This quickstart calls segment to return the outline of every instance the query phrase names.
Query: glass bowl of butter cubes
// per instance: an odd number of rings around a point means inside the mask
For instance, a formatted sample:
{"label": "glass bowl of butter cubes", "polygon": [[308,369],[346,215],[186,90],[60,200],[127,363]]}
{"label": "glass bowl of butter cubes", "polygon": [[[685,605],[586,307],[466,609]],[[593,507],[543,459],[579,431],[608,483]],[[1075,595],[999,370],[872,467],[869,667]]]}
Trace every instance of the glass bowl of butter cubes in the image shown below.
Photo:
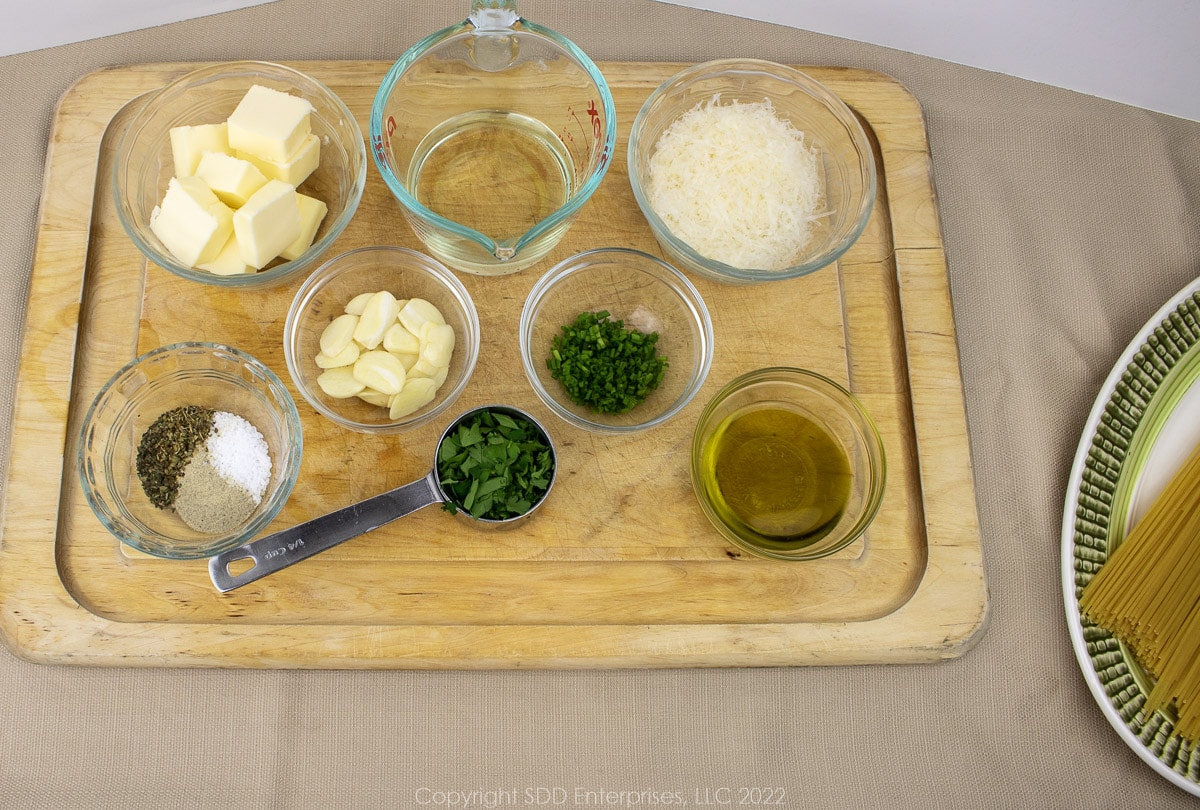
{"label": "glass bowl of butter cubes", "polygon": [[480,350],[479,314],[466,287],[445,265],[425,254],[404,247],[372,246],[347,251],[326,261],[305,280],[295,294],[284,325],[284,353],[289,374],[302,397],[322,415],[343,428],[363,433],[394,434],[425,424],[446,411],[465,389],[475,369]]}
{"label": "glass bowl of butter cubes", "polygon": [[356,211],[365,187],[367,158],[362,133],[352,113],[328,87],[306,75],[283,65],[251,61],[214,64],[189,72],[149,96],[132,116],[117,143],[113,173],[114,196],[120,222],[148,260],[182,277],[210,285],[233,287],[272,286],[312,266],[343,232]]}

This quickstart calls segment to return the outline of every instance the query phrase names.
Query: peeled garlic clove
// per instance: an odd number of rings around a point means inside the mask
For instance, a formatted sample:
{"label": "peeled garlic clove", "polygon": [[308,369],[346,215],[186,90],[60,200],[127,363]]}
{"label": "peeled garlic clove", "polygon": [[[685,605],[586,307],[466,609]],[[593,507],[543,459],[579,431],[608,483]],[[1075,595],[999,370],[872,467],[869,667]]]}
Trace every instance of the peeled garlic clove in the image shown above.
{"label": "peeled garlic clove", "polygon": [[315,359],[316,364],[319,368],[326,369],[351,365],[357,360],[360,355],[360,350],[358,344],[351,340],[341,351],[336,354],[331,356],[322,352],[317,355]]}
{"label": "peeled garlic clove", "polygon": [[371,388],[366,388],[356,396],[371,405],[382,407],[389,407],[393,395],[386,394]]}
{"label": "peeled garlic clove", "polygon": [[361,316],[365,308],[367,301],[375,294],[371,292],[364,292],[351,299],[344,308],[345,313],[357,316]]}
{"label": "peeled garlic clove", "polygon": [[353,339],[359,342],[364,348],[372,350],[379,346],[386,332],[395,321],[398,313],[398,302],[390,292],[385,290],[374,293],[366,303],[353,334]]}
{"label": "peeled garlic clove", "polygon": [[409,370],[407,379],[410,381],[415,378],[420,378],[431,379],[434,383],[436,388],[440,387],[444,382],[448,375],[448,366],[435,366],[420,358],[415,365]]}
{"label": "peeled garlic clove", "polygon": [[390,395],[398,394],[405,385],[406,371],[398,358],[384,350],[371,350],[363,353],[352,367],[354,378],[365,386]]}
{"label": "peeled garlic clove", "polygon": [[409,378],[432,378],[439,369],[423,359],[419,359],[407,372]]}
{"label": "peeled garlic clove", "polygon": [[419,337],[411,332],[400,323],[396,321],[385,333],[383,339],[383,346],[387,351],[398,354],[418,354],[421,349],[421,341]]}
{"label": "peeled garlic clove", "polygon": [[356,315],[344,314],[333,319],[324,329],[319,340],[321,354],[331,357],[336,356],[352,341],[359,319]]}
{"label": "peeled garlic clove", "polygon": [[353,397],[362,391],[366,386],[355,378],[353,374],[353,366],[342,366],[327,370],[317,377],[317,385],[330,397],[341,399]]}
{"label": "peeled garlic clove", "polygon": [[419,354],[411,353],[401,353],[391,352],[391,354],[399,359],[407,372],[411,370],[415,364],[419,361]]}
{"label": "peeled garlic clove", "polygon": [[440,323],[445,323],[444,318],[436,306],[424,299],[418,298],[412,298],[401,308],[397,316],[401,324],[415,335],[420,335],[422,324],[427,322]]}
{"label": "peeled garlic clove", "polygon": [[439,324],[427,323],[423,330],[423,339],[421,343],[420,357],[435,367],[445,367],[449,365],[455,342],[455,333],[453,327],[446,324]]}
{"label": "peeled garlic clove", "polygon": [[431,379],[424,378],[415,378],[407,381],[400,392],[391,397],[389,405],[389,418],[395,420],[414,412],[433,400],[436,393],[436,387]]}

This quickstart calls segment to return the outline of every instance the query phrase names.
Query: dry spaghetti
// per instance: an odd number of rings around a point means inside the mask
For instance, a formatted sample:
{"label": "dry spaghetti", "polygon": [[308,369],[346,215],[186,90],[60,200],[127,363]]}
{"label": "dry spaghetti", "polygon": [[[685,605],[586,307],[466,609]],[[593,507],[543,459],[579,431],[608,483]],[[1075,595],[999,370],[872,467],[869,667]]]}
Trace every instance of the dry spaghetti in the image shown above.
{"label": "dry spaghetti", "polygon": [[1083,590],[1079,601],[1081,613],[1122,640],[1155,681],[1143,709],[1147,715],[1174,703],[1178,714],[1175,732],[1192,741],[1200,740],[1200,447],[1196,448],[1136,525]]}

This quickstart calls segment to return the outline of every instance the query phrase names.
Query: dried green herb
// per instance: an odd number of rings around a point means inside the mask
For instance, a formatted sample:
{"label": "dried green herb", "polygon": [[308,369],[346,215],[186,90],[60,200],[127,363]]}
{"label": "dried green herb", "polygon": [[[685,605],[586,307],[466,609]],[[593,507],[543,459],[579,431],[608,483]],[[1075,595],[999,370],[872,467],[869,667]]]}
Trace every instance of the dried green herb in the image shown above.
{"label": "dried green herb", "polygon": [[206,441],[212,430],[214,410],[200,406],[184,405],[165,412],[158,417],[143,434],[139,442],[136,457],[136,470],[144,491],[152,504],[161,509],[169,508],[174,502],[178,491],[179,480],[197,448]]}
{"label": "dried green herb", "polygon": [[640,404],[661,383],[668,364],[667,359],[657,353],[658,332],[646,333],[625,326],[622,320],[612,321],[608,311],[580,313],[573,323],[563,326],[552,342],[552,351],[547,363],[554,379],[559,380],[574,403],[601,413],[614,414],[625,413]]}
{"label": "dried green herb", "polygon": [[554,475],[554,458],[548,439],[536,425],[526,419],[485,409],[447,435],[439,447],[437,463],[439,481],[450,499],[442,507],[453,514],[460,508],[476,519],[502,520],[526,514],[546,495]]}

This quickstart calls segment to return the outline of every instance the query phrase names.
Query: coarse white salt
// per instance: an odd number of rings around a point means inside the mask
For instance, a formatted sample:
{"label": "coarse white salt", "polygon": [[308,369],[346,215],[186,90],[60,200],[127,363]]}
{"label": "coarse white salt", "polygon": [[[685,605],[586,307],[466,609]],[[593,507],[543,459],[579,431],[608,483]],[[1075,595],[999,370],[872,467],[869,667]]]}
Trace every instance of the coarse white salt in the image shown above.
{"label": "coarse white salt", "polygon": [[260,501],[270,481],[272,465],[268,446],[259,430],[251,423],[239,415],[218,410],[213,416],[213,429],[206,443],[210,464],[222,477],[246,490],[257,505]]}

